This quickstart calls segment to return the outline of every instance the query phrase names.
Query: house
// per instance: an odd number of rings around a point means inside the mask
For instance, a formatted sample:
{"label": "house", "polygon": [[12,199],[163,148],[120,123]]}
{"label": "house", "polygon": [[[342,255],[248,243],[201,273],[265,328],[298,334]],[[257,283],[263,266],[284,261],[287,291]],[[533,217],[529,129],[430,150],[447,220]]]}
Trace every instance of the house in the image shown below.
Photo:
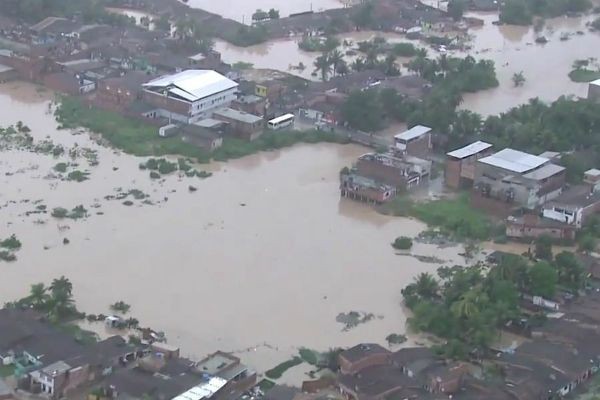
{"label": "house", "polygon": [[72,74],[67,72],[58,72],[56,73],[52,73],[44,76],[43,81],[45,86],[53,90],[67,94],[74,95],[81,95],[86,94],[95,90],[97,84],[81,75]]}
{"label": "house", "polygon": [[238,110],[243,111],[247,113],[261,116],[265,114],[266,108],[267,103],[265,98],[254,95],[242,95],[232,102],[231,107]]}
{"label": "house", "polygon": [[590,100],[596,101],[600,101],[600,79],[599,79],[589,83],[588,87],[588,91],[587,98]]}
{"label": "house", "polygon": [[534,214],[526,214],[521,216],[509,216],[506,221],[506,236],[511,238],[524,239],[534,239],[543,236],[548,236],[558,240],[562,240],[571,241],[575,239],[575,233],[576,229],[573,225],[560,221],[544,218]]}
{"label": "house", "polygon": [[394,136],[394,145],[398,150],[407,154],[422,157],[427,156],[432,148],[432,140],[431,133],[432,129],[428,127],[420,125],[417,125],[404,132]]}
{"label": "house", "polygon": [[228,131],[234,136],[249,141],[257,139],[262,134],[264,127],[264,121],[262,117],[230,108],[219,108],[213,112],[212,117],[215,119],[225,122],[229,125]]}
{"label": "house", "polygon": [[431,171],[431,163],[430,161],[410,156],[403,156],[397,157],[391,154],[368,153],[361,156],[357,160],[355,168],[357,174],[396,188],[397,191],[406,190],[417,186],[428,179]]}
{"label": "house", "polygon": [[472,187],[475,176],[475,167],[478,159],[489,156],[492,152],[492,144],[481,141],[477,141],[466,146],[447,153],[445,169],[445,181],[447,186],[454,189]]}
{"label": "house", "polygon": [[392,364],[400,368],[402,372],[410,377],[415,377],[421,374],[422,371],[439,361],[439,359],[430,348],[424,347],[412,347],[401,349],[395,352],[389,357]]}
{"label": "house", "polygon": [[131,71],[119,77],[105,79],[99,82],[96,95],[97,100],[117,108],[121,108],[129,105],[135,101],[142,99],[143,95],[142,85],[151,79],[151,76],[144,72],[138,71]]}
{"label": "house", "polygon": [[226,384],[223,389],[227,396],[236,397],[231,395],[235,393],[240,395],[248,390],[255,385],[257,376],[256,372],[241,362],[239,358],[227,353],[220,351],[216,351],[194,365],[196,371],[204,375],[208,375],[218,377],[226,381]]}
{"label": "house", "polygon": [[580,229],[592,215],[600,212],[600,191],[596,191],[589,185],[583,184],[569,187],[557,197],[542,206],[543,217],[572,225]]}
{"label": "house", "polygon": [[144,100],[158,108],[160,117],[166,118],[185,123],[192,123],[200,119],[210,116],[215,109],[227,106],[236,98],[238,84],[213,70],[187,70],[182,72],[164,76],[150,81],[142,85],[144,89]]}
{"label": "house", "polygon": [[484,208],[491,212],[508,213],[513,207],[521,207],[529,209],[533,209],[556,197],[560,194],[565,182],[565,167],[551,163],[548,159],[508,148],[489,156],[481,158],[476,162],[474,183],[472,194],[472,201],[475,206]]}
{"label": "house", "polygon": [[338,356],[338,361],[340,368],[340,372],[343,374],[354,374],[365,368],[377,365],[387,364],[390,356],[392,353],[380,345],[372,343],[362,343],[341,352]]}
{"label": "house", "polygon": [[349,170],[347,173],[340,173],[340,191],[342,196],[361,201],[378,204],[384,203],[392,199],[396,192],[394,187],[380,183],[372,179],[361,176]]}

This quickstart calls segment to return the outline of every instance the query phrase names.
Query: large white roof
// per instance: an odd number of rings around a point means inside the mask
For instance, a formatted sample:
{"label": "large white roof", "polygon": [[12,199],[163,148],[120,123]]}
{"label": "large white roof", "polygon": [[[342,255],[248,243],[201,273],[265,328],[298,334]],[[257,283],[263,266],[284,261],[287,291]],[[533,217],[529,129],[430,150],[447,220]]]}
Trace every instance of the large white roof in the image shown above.
{"label": "large white roof", "polygon": [[173,400],[198,400],[207,399],[211,397],[221,389],[227,384],[227,380],[219,377],[212,377],[206,382],[202,383],[175,397]]}
{"label": "large white roof", "polygon": [[398,134],[394,136],[397,140],[398,139],[407,141],[418,137],[423,135],[431,131],[431,128],[425,126],[419,125],[418,125],[402,133]]}
{"label": "large white roof", "polygon": [[517,173],[523,173],[536,168],[548,162],[549,159],[508,148],[489,156],[481,159],[480,158],[479,162],[494,166]]}
{"label": "large white roof", "polygon": [[175,74],[162,76],[142,85],[149,90],[156,89],[160,89],[167,90],[174,95],[181,97],[191,102],[196,101],[214,94],[228,90],[237,87],[237,83],[233,81],[213,70],[187,70]]}
{"label": "large white roof", "polygon": [[447,153],[448,156],[456,158],[461,159],[471,156],[489,148],[492,147],[492,144],[486,142],[480,141],[479,140],[464,147],[455,150],[451,152]]}

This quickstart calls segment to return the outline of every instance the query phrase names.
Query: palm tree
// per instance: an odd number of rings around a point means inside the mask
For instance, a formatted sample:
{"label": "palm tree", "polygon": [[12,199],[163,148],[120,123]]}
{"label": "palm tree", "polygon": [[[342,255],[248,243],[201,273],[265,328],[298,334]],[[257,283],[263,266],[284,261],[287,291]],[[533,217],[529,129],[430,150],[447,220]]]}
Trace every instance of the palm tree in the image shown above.
{"label": "palm tree", "polygon": [[481,289],[471,289],[460,297],[460,299],[451,305],[451,310],[457,317],[462,318],[469,318],[479,313],[480,311],[480,306],[484,301],[485,293],[482,292]]}
{"label": "palm tree", "polygon": [[440,70],[444,73],[444,77],[447,71],[448,72],[450,68],[449,60],[446,54],[441,54],[439,58],[438,59],[438,64],[440,68]]}
{"label": "palm tree", "polygon": [[328,57],[330,62],[333,67],[333,71],[334,75],[338,73],[338,69],[340,65],[344,60],[343,59],[343,54],[337,49],[335,49],[330,52]]}
{"label": "palm tree", "polygon": [[54,293],[48,302],[48,317],[54,322],[58,322],[62,320],[70,314],[75,309],[74,305],[74,301],[71,295],[63,291],[59,291]]}
{"label": "palm tree", "polygon": [[375,68],[376,65],[378,60],[378,54],[376,49],[374,48],[370,48],[366,55],[366,59],[365,63],[367,66],[367,68]]}
{"label": "palm tree", "polygon": [[327,77],[331,70],[331,63],[327,54],[322,54],[321,56],[317,57],[317,58],[314,62],[315,69],[315,73],[320,71],[323,82],[327,80]]}
{"label": "palm tree", "polygon": [[337,68],[337,73],[342,76],[344,76],[348,74],[349,73],[349,69],[348,65],[345,60],[341,60]]}
{"label": "palm tree", "polygon": [[53,297],[57,294],[62,294],[63,293],[68,296],[72,295],[73,286],[69,279],[63,276],[59,278],[54,279],[49,287]]}
{"label": "palm tree", "polygon": [[384,74],[388,76],[396,76],[400,75],[400,70],[397,68],[396,63],[396,56],[393,54],[388,54],[385,59],[383,63],[384,70]]}
{"label": "palm tree", "polygon": [[359,72],[365,69],[366,65],[365,66],[365,61],[364,59],[359,57],[351,64],[351,69],[357,72]]}
{"label": "palm tree", "polygon": [[30,290],[30,294],[28,298],[34,308],[39,309],[46,305],[47,301],[48,301],[49,297],[47,293],[47,289],[43,283],[39,283],[31,285]]}
{"label": "palm tree", "polygon": [[415,284],[416,293],[420,296],[426,298],[430,298],[438,295],[439,285],[436,279],[429,273],[422,273],[417,276]]}

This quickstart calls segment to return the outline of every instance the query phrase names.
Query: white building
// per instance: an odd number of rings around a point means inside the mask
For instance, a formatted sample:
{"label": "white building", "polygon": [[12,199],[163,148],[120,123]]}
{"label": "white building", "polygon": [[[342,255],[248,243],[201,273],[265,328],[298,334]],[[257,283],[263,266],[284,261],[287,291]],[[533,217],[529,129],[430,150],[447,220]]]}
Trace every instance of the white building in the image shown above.
{"label": "white building", "polygon": [[174,74],[162,76],[147,83],[143,84],[145,100],[158,108],[157,116],[166,118],[185,123],[191,123],[210,116],[213,110],[229,105],[236,97],[238,84],[213,70],[188,70]]}
{"label": "white building", "polygon": [[600,101],[600,79],[594,81],[589,83],[588,90],[588,94],[587,98],[590,100]]}

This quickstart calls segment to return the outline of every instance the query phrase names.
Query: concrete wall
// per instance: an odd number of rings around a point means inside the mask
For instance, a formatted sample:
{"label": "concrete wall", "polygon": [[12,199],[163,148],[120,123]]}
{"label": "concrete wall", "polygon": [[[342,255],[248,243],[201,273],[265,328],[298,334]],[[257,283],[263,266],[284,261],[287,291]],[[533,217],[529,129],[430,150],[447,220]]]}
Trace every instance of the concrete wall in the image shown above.
{"label": "concrete wall", "polygon": [[589,100],[600,101],[600,85],[590,83],[588,87],[588,95],[587,97]]}
{"label": "concrete wall", "polygon": [[406,145],[406,152],[407,154],[419,157],[426,157],[430,153],[431,147],[431,133],[428,133],[418,138],[408,142]]}
{"label": "concrete wall", "polygon": [[455,189],[459,189],[461,182],[461,160],[454,158],[449,158],[446,160],[445,171],[445,182],[448,187]]}
{"label": "concrete wall", "polygon": [[537,238],[543,235],[549,236],[556,239],[567,239],[572,240],[575,236],[575,227],[556,228],[544,227],[539,227],[532,225],[523,224],[508,222],[506,226],[506,236],[514,238]]}
{"label": "concrete wall", "polygon": [[402,171],[392,166],[384,165],[380,163],[370,160],[358,159],[356,166],[358,174],[395,187],[400,190],[405,190],[407,181],[406,178],[402,175]]}

